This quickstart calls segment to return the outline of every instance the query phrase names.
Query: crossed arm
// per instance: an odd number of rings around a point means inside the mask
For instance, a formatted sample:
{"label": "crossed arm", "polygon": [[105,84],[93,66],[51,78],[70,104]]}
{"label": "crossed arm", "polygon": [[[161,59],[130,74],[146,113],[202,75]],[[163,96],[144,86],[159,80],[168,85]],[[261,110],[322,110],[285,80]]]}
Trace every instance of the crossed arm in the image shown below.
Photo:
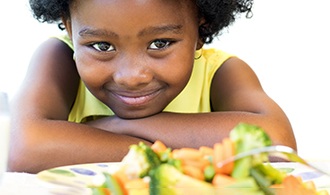
{"label": "crossed arm", "polygon": [[156,140],[161,140],[171,148],[207,146],[211,146],[223,138],[228,136],[229,131],[240,122],[245,122],[259,125],[265,129],[275,144],[281,144],[296,148],[296,142],[289,122],[285,114],[281,109],[263,90],[256,76],[247,64],[236,58],[232,58],[226,61],[216,73],[211,89],[211,103],[214,112],[196,114],[160,113],[146,118],[126,120],[113,116],[82,124],[68,122],[67,118],[76,96],[79,82],[79,76],[72,58],[72,50],[58,39],[50,39],[39,47],[32,59],[25,79],[19,91],[12,102],[12,115],[13,119],[9,168],[13,171],[37,172],[52,167],[80,163],[120,161],[127,152],[129,145],[142,141],[150,145]]}

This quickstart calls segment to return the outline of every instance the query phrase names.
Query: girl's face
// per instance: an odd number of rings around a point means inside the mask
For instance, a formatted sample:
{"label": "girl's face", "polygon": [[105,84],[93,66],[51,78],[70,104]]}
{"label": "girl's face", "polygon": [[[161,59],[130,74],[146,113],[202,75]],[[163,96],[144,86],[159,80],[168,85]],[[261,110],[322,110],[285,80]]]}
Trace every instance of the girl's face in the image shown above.
{"label": "girl's face", "polygon": [[70,6],[71,18],[65,22],[68,31],[74,44],[77,67],[82,80],[90,91],[94,95],[112,109],[120,118],[139,118],[149,116],[162,111],[185,87],[190,77],[193,65],[195,50],[199,47],[198,30],[198,21],[196,8],[192,0],[77,0]]}

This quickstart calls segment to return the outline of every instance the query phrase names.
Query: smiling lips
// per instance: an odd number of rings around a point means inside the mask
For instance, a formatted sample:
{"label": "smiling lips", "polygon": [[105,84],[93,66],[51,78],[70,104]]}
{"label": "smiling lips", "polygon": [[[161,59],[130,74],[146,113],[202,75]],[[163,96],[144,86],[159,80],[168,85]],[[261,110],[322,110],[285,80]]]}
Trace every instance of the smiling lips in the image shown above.
{"label": "smiling lips", "polygon": [[160,92],[160,90],[157,90],[152,92],[141,94],[143,95],[126,94],[114,93],[114,94],[119,100],[125,104],[129,105],[130,106],[137,106],[141,105],[146,104],[156,97]]}

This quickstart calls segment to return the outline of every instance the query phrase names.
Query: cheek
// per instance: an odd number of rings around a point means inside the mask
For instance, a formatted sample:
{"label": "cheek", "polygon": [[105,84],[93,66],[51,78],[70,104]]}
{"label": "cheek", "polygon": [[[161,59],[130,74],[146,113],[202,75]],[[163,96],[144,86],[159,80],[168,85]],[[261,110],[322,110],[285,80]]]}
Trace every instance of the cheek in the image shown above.
{"label": "cheek", "polygon": [[176,87],[177,88],[182,90],[185,86],[189,80],[193,67],[194,60],[192,55],[182,55],[178,54],[175,58],[167,62],[168,63],[168,67],[161,70],[160,71],[164,72],[164,80],[165,80],[171,85]]}
{"label": "cheek", "polygon": [[88,57],[89,56],[82,53],[77,52],[76,57],[77,70],[82,80],[85,84],[90,90],[93,90],[97,88],[100,88],[106,76],[103,66],[100,62],[97,62]]}

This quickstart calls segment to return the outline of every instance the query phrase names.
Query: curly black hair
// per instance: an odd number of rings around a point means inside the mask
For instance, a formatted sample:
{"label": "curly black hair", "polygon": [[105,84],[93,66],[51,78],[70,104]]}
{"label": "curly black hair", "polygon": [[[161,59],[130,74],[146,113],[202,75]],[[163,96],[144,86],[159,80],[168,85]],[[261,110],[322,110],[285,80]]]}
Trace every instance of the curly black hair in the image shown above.
{"label": "curly black hair", "polygon": [[[211,43],[214,37],[218,35],[223,29],[230,25],[236,20],[236,16],[242,13],[246,13],[246,17],[248,18],[252,17],[252,10],[253,0],[193,0],[195,1],[199,11],[199,17],[204,19],[205,21],[199,28],[199,33],[200,37],[204,43]],[[60,29],[64,30],[64,26],[61,22],[61,18],[64,17],[65,18],[70,17],[70,12],[69,5],[74,0],[29,0],[29,2],[34,18],[41,22],[53,23],[57,23]]]}

